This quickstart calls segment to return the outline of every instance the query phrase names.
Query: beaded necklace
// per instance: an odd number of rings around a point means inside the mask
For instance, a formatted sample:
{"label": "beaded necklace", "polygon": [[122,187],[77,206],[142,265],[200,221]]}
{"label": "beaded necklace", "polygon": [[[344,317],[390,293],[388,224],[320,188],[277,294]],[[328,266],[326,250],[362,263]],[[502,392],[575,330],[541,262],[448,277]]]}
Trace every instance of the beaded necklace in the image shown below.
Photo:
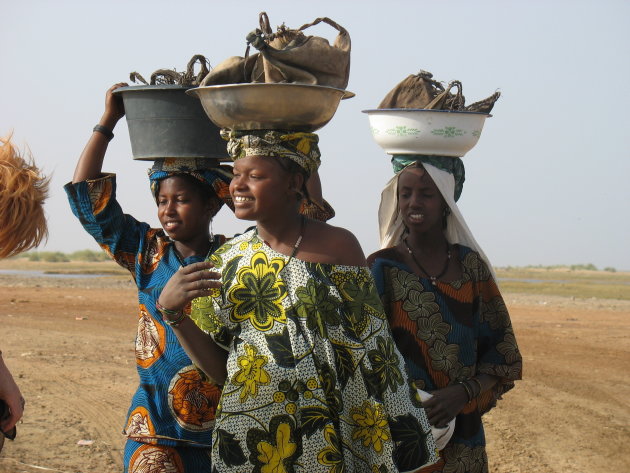
{"label": "beaded necklace", "polygon": [[[303,238],[304,231],[306,224],[306,220],[303,214],[302,216],[301,214],[300,232],[298,237],[295,243],[291,254],[284,267],[287,267],[298,251],[298,249]],[[263,239],[263,241],[267,246],[271,248],[271,246],[267,241]],[[257,226],[255,230],[255,234],[257,237],[259,236]]]}
{"label": "beaded necklace", "polygon": [[447,242],[447,257],[444,266],[439,274],[434,276],[431,276],[416,258],[409,245],[406,238],[403,241],[409,254],[410,254],[414,262],[418,267],[430,280],[433,286],[436,286],[438,280],[444,276],[448,269],[451,256],[450,246]]}

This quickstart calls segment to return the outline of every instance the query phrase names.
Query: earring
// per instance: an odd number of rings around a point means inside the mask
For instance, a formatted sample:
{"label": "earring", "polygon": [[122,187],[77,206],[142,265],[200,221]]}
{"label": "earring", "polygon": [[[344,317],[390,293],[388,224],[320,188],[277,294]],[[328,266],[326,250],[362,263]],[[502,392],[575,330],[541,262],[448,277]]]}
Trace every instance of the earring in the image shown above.
{"label": "earring", "polygon": [[451,213],[451,209],[448,207],[446,207],[443,212],[443,216],[442,225],[443,230],[445,230],[447,227],[448,221],[448,217]]}
{"label": "earring", "polygon": [[210,222],[210,230],[209,239],[210,243],[214,243],[215,237],[213,231],[213,219],[211,219]]}

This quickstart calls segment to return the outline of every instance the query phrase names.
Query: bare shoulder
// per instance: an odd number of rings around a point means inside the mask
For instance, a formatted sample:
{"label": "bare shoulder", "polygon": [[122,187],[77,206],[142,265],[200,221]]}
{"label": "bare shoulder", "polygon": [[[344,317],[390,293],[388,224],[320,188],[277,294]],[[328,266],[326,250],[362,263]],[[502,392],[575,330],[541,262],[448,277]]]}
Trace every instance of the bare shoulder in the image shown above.
{"label": "bare shoulder", "polygon": [[303,245],[303,252],[302,256],[305,260],[323,263],[353,266],[365,266],[366,262],[364,253],[357,239],[353,233],[348,230],[341,227],[333,226],[324,222],[309,220],[305,233]]}

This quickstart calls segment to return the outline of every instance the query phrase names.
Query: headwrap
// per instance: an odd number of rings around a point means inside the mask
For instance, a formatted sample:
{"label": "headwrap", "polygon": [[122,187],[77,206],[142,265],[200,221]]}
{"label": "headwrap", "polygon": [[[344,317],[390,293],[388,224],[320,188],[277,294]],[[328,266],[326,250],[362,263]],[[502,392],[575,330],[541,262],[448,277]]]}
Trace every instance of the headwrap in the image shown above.
{"label": "headwrap", "polygon": [[[447,223],[445,231],[445,237],[450,244],[460,244],[468,247],[477,252],[486,263],[496,281],[496,275],[489,260],[473,236],[455,201],[455,177],[447,171],[440,169],[434,165],[424,162],[422,165],[434,182],[451,211],[447,218]],[[403,220],[398,210],[398,202],[397,193],[399,176],[404,169],[418,162],[416,158],[410,163],[398,170],[395,175],[386,185],[382,192],[378,215],[381,248],[388,248],[397,245],[401,240],[404,230]],[[399,165],[395,164],[394,170]],[[456,159],[451,157],[445,159]]]}
{"label": "headwrap", "polygon": [[419,155],[393,155],[391,161],[395,173],[399,173],[403,169],[411,164],[416,163],[429,164],[437,168],[452,174],[454,179],[454,200],[458,201],[463,189],[463,185],[465,180],[465,167],[460,157],[439,156]]}
{"label": "headwrap", "polygon": [[185,174],[195,178],[204,184],[210,186],[220,200],[233,210],[235,209],[229,191],[229,184],[233,176],[232,171],[230,166],[222,165],[218,165],[216,161],[210,159],[196,158],[165,158],[155,160],[154,164],[148,171],[151,189],[153,195],[156,200],[159,192],[159,181],[173,176]]}
{"label": "headwrap", "polygon": [[253,156],[280,157],[285,157],[297,163],[310,175],[317,170],[320,164],[320,153],[318,145],[318,135],[313,133],[272,130],[251,130],[243,131],[222,129],[221,135],[228,143],[227,147],[228,153],[234,161],[241,158]]}

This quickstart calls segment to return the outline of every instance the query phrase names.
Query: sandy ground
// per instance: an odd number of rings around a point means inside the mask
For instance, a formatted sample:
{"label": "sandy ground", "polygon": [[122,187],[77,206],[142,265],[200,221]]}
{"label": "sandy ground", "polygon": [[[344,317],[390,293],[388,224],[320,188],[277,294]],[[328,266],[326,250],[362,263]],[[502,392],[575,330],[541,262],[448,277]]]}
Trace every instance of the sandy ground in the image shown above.
{"label": "sandy ground", "polygon": [[[32,473],[46,471],[69,473],[90,472],[106,473],[122,471],[122,450],[124,439],[120,433],[136,379],[134,360],[135,313],[136,295],[130,282],[123,278],[65,279],[0,276],[0,347],[27,400],[26,411],[15,442],[7,442],[0,456],[0,473]],[[518,341],[524,356],[524,379],[485,417],[491,473],[549,472],[630,472],[630,389],[630,301],[589,300],[507,293],[505,297],[511,312]]]}

